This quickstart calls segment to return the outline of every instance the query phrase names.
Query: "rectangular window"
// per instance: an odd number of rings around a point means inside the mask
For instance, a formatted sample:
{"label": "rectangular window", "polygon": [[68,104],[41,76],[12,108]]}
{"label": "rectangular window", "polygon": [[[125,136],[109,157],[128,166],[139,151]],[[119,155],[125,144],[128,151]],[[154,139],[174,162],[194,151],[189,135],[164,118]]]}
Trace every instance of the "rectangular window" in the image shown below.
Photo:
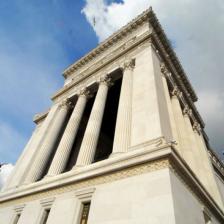
{"label": "rectangular window", "polygon": [[46,224],[47,222],[48,216],[49,218],[50,209],[45,209],[43,213],[41,224]]}
{"label": "rectangular window", "polygon": [[15,218],[14,219],[13,224],[17,224],[21,215],[22,214],[16,214]]}
{"label": "rectangular window", "polygon": [[80,224],[87,224],[89,214],[90,206],[90,202],[85,202],[87,203],[83,203],[83,206],[81,215],[81,219]]}

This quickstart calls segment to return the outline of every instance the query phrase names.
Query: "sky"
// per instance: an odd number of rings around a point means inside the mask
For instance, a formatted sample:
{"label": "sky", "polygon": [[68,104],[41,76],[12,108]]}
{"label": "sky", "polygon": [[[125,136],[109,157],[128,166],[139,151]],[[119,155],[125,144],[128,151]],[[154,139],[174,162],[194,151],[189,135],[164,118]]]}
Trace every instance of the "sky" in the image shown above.
{"label": "sky", "polygon": [[0,2],[0,163],[15,163],[34,129],[34,125],[32,121],[34,114],[45,111],[51,106],[50,96],[63,85],[62,71],[68,66],[93,48],[111,34],[150,6],[152,6],[175,50],[199,98],[197,106],[206,124],[206,132],[209,136],[211,145],[221,156],[224,149],[224,141],[223,137],[224,129],[224,89],[223,85],[224,77],[224,68],[223,57],[224,47],[223,43],[224,35],[224,0],[218,0],[122,0],[46,0],[9,0]]}

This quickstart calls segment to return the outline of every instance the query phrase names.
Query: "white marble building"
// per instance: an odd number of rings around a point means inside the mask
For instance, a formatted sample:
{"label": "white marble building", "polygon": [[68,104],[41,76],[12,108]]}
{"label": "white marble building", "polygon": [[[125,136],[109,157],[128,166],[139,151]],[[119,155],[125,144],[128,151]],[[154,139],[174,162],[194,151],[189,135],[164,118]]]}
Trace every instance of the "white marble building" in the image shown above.
{"label": "white marble building", "polygon": [[22,154],[16,164],[14,171],[0,194],[0,224],[146,224],[193,224],[224,223],[224,167],[210,147],[204,129],[204,123],[194,104],[197,97],[183,69],[154,13],[150,8],[111,36],[82,58],[64,71],[65,83],[63,87],[53,95],[51,108],[47,112],[38,114],[34,118],[36,128]]}

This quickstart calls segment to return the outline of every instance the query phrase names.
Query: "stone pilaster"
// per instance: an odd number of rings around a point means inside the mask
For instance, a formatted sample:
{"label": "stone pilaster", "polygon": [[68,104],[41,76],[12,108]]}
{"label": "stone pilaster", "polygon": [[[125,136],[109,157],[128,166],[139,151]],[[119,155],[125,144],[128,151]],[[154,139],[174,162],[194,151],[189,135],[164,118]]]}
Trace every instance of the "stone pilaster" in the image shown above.
{"label": "stone pilaster", "polygon": [[55,145],[57,141],[62,128],[66,119],[67,114],[69,109],[71,105],[69,101],[65,100],[60,105],[52,123],[52,125],[48,132],[47,131],[46,136],[41,146],[40,147],[37,157],[35,158],[31,167],[25,180],[25,184],[37,181],[40,178],[44,171],[51,155],[54,149]]}
{"label": "stone pilaster", "polygon": [[200,169],[201,169],[199,160],[200,158],[198,154],[197,142],[196,141],[194,134],[193,129],[190,118],[192,112],[187,105],[186,105],[183,111],[185,124],[187,133],[186,138],[188,142],[188,146],[187,149],[184,154],[185,157],[188,158],[188,164],[189,164],[191,168],[198,177],[201,178]]}
{"label": "stone pilaster", "polygon": [[212,163],[210,159],[208,154],[208,150],[205,143],[200,125],[196,122],[193,126],[196,140],[198,144],[198,148],[200,155],[200,160],[202,164],[203,168],[203,173],[202,173],[205,186],[213,197],[217,200],[217,202],[222,209],[224,209],[224,207],[221,195],[216,181],[215,178],[214,168],[212,167]]}
{"label": "stone pilaster", "polygon": [[174,118],[177,129],[177,131],[179,142],[180,153],[187,162],[189,162],[188,154],[187,153],[189,145],[188,144],[187,136],[187,132],[185,123],[183,115],[182,110],[178,97],[181,94],[178,88],[176,87],[175,87],[172,92],[172,99],[171,97],[172,109],[174,114]]}
{"label": "stone pilaster", "polygon": [[73,144],[75,140],[83,113],[87,102],[87,99],[90,95],[88,90],[87,89],[83,89],[80,93],[76,104],[65,130],[54,157],[48,172],[47,176],[53,176],[59,174],[63,172],[65,168],[71,152]]}
{"label": "stone pilaster", "polygon": [[167,104],[168,112],[170,121],[172,136],[172,142],[176,143],[175,144],[175,148],[181,153],[180,151],[180,147],[179,143],[180,141],[178,136],[177,129],[175,122],[174,114],[171,101],[170,93],[167,81],[168,78],[172,77],[172,75],[167,69],[165,65],[166,64],[161,64],[162,79],[165,96]]}
{"label": "stone pilaster", "polygon": [[94,159],[96,149],[100,132],[103,117],[107,96],[110,83],[111,85],[111,80],[108,76],[104,76],[106,77],[101,78],[99,83],[99,87],[97,93],[91,112],[82,142],[77,160],[75,167],[80,166],[84,166],[92,163]]}
{"label": "stone pilaster", "polygon": [[127,152],[130,145],[131,129],[131,124],[132,102],[132,96],[133,68],[134,70],[135,62],[133,58],[132,60],[125,62],[123,68],[123,74],[121,90],[119,102],[115,132],[115,136],[114,138],[112,155],[119,153]]}
{"label": "stone pilaster", "polygon": [[148,43],[144,49],[140,54],[135,55],[135,67],[133,73],[133,80],[132,103],[131,133],[131,148],[135,148],[143,144],[152,145],[159,141],[164,143],[172,141],[172,136],[170,123],[167,104],[164,91],[160,67],[161,63],[160,59],[157,53],[152,45],[152,43]]}

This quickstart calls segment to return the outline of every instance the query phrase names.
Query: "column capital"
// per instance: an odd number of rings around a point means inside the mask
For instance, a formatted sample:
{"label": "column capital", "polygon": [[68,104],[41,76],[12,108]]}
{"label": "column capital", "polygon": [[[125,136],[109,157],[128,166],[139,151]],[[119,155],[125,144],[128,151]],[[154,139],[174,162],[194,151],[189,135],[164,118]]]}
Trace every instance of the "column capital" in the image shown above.
{"label": "column capital", "polygon": [[108,87],[112,85],[113,85],[113,83],[111,77],[107,74],[108,75],[101,76],[98,82],[100,86],[102,84],[109,86]]}
{"label": "column capital", "polygon": [[126,70],[133,70],[135,66],[135,59],[131,59],[127,60],[124,62],[122,66],[121,66],[123,71]]}
{"label": "column capital", "polygon": [[85,87],[83,88],[79,91],[77,95],[79,96],[83,96],[87,98],[91,98],[92,96],[91,92],[90,91],[90,90]]}
{"label": "column capital", "polygon": [[200,134],[202,129],[201,130],[201,126],[196,120],[193,124],[193,130],[196,131]]}
{"label": "column capital", "polygon": [[192,116],[192,111],[188,105],[185,105],[184,109],[183,110],[183,114],[186,115]]}
{"label": "column capital", "polygon": [[166,63],[161,63],[160,66],[162,74],[166,77],[170,76],[171,74],[167,68],[165,64]]}
{"label": "column capital", "polygon": [[69,109],[73,107],[73,103],[68,99],[65,99],[61,101],[59,105],[60,108],[64,108],[65,107]]}
{"label": "column capital", "polygon": [[181,96],[181,92],[179,88],[177,88],[179,87],[175,85],[171,93],[173,97],[174,96],[179,97]]}

